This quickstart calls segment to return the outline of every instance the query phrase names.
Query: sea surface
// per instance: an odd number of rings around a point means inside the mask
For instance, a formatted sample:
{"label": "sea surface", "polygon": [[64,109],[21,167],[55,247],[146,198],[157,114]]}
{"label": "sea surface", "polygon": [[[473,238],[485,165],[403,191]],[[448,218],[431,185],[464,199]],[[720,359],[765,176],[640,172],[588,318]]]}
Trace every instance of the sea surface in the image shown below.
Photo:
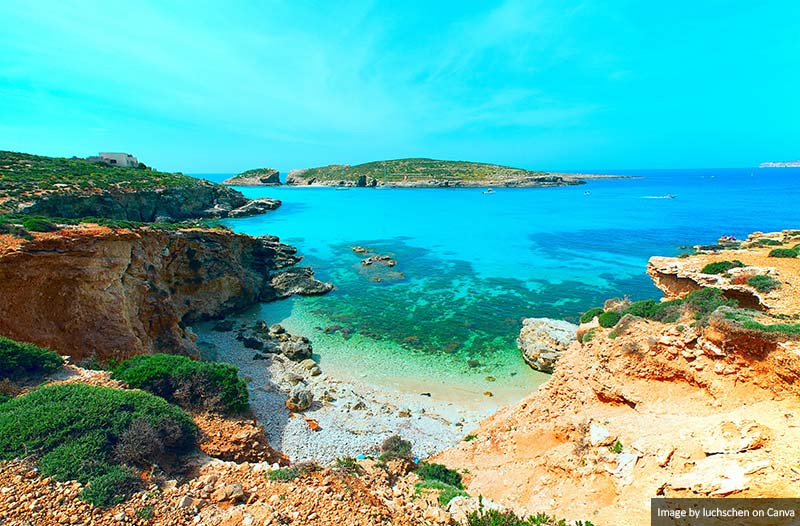
{"label": "sea surface", "polygon": [[[580,313],[612,297],[627,296],[634,300],[661,297],[644,270],[650,255],[676,255],[691,245],[713,243],[723,234],[744,238],[749,232],[800,228],[800,169],[667,170],[622,172],[639,178],[596,180],[580,186],[520,189],[495,188],[493,194],[484,194],[482,189],[367,189],[238,187],[248,197],[271,197],[283,200],[282,208],[266,215],[225,221],[233,230],[253,235],[271,234],[296,247],[320,279],[334,283],[337,289],[327,296],[295,298],[260,306],[244,316],[284,324],[289,330],[309,336],[324,369],[382,386],[433,391],[448,399],[497,396],[499,405],[520,398],[548,377],[525,366],[515,345],[523,317],[548,317],[576,321]],[[396,267],[364,266],[353,245],[397,260]],[[228,174],[203,176],[218,181]]]}

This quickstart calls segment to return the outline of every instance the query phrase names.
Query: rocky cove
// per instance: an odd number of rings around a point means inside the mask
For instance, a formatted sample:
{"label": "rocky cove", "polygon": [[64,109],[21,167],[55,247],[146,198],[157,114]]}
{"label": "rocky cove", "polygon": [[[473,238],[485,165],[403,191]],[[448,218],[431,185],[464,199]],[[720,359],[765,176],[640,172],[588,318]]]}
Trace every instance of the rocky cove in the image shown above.
{"label": "rocky cove", "polygon": [[[483,501],[485,508],[612,524],[638,524],[645,520],[650,497],[712,495],[737,496],[786,495],[797,478],[790,460],[796,457],[795,405],[797,258],[772,256],[792,252],[800,237],[795,231],[753,234],[745,243],[700,250],[685,258],[652,258],[648,268],[665,301],[608,300],[581,316],[580,325],[544,318],[513,320],[522,357],[533,368],[554,373],[540,389],[528,384],[526,399],[508,405],[502,391],[512,377],[493,376],[486,365],[491,354],[463,365],[479,375],[482,389],[446,381],[437,386],[408,367],[395,387],[337,364],[320,344],[335,337],[362,353],[375,353],[370,362],[349,363],[350,369],[375,371],[392,360],[402,364],[407,357],[361,347],[364,329],[335,323],[310,328],[264,320],[261,303],[277,306],[297,294],[327,297],[339,280],[320,281],[295,248],[270,235],[240,235],[217,225],[128,224],[62,220],[74,214],[72,201],[52,199],[47,221],[11,216],[0,235],[0,335],[47,347],[71,358],[62,368],[45,376],[39,389],[77,384],[140,394],[112,371],[88,369],[133,357],[165,352],[203,359],[192,363],[234,364],[249,403],[249,413],[226,415],[190,407],[187,411],[197,429],[197,450],[184,459],[184,471],[151,466],[140,474],[143,485],[120,503],[97,507],[80,499],[93,484],[37,476],[36,458],[16,458],[0,463],[0,511],[15,520],[32,520],[34,524],[258,524],[454,524]],[[343,246],[337,264],[352,267],[359,283],[380,291],[402,283],[429,263],[366,241]],[[211,210],[257,209],[258,202],[199,202],[190,213],[202,219]],[[2,384],[9,405],[39,392],[31,381]],[[418,469],[430,461],[465,489],[430,482]],[[400,457],[385,456],[393,439],[410,441]],[[448,353],[429,359],[458,364],[464,357]],[[193,389],[208,388],[192,384],[179,398],[191,401]],[[447,288],[460,286],[442,271]]]}

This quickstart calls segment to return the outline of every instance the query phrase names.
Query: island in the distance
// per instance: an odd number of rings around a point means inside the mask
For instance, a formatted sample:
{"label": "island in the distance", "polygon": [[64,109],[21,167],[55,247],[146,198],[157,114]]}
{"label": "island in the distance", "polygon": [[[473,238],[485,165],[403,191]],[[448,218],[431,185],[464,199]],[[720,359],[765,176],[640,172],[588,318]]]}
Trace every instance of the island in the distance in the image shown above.
{"label": "island in the distance", "polygon": [[259,168],[246,171],[225,180],[222,184],[232,186],[271,186],[280,185],[279,171],[272,168]]}
{"label": "island in the distance", "polygon": [[[612,176],[535,171],[499,165],[464,161],[451,161],[422,158],[403,159],[378,161],[355,165],[330,165],[321,167],[293,170],[288,173],[285,184],[291,186],[383,187],[411,187],[434,188],[457,187],[542,187],[575,185],[584,184],[586,179],[617,177]],[[250,172],[261,172],[263,169],[244,173],[223,182],[229,185],[264,184],[276,184],[277,175],[268,183],[254,183]]]}
{"label": "island in the distance", "polygon": [[796,168],[800,167],[800,160],[794,160],[796,161],[776,162],[765,162],[760,164],[758,168]]}

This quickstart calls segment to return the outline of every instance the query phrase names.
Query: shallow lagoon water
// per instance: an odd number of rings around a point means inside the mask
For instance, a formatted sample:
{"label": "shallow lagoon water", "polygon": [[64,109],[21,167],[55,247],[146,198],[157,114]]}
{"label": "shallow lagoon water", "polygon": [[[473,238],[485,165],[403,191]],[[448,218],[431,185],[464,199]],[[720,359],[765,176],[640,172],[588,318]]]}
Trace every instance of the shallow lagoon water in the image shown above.
{"label": "shallow lagoon water", "polygon": [[[515,342],[522,317],[552,317],[575,321],[579,313],[611,297],[660,298],[644,269],[650,255],[676,255],[685,244],[712,243],[722,234],[745,236],[752,231],[800,227],[798,170],[788,169],[632,172],[643,178],[593,181],[581,186],[534,189],[497,189],[489,196],[480,189],[414,189],[238,188],[249,197],[274,197],[283,200],[281,209],[266,215],[227,221],[233,230],[255,235],[272,234],[297,247],[319,278],[333,282],[338,289],[325,297],[295,298],[262,306],[248,315],[279,323],[312,339],[324,369],[379,385],[435,391],[454,398],[482,397],[488,389],[506,402],[522,396],[548,377],[530,370],[521,360]],[[358,244],[399,261],[392,271],[362,267],[351,247]]]}

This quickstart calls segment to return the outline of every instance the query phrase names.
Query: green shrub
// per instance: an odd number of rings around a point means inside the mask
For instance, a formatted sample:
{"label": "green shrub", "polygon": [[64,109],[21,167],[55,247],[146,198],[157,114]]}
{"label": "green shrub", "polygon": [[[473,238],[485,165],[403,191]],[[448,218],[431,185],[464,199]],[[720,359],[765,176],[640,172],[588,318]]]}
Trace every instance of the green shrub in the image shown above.
{"label": "green shrub", "polygon": [[[196,429],[190,418],[182,411],[161,398],[139,391],[122,390],[81,384],[67,384],[42,387],[0,405],[0,460],[7,460],[36,453],[40,455],[39,466],[41,473],[61,481],[76,480],[86,485],[83,496],[90,503],[105,505],[125,498],[130,479],[123,463],[115,454],[115,449],[135,422],[145,422],[154,429],[165,432],[155,435],[160,442],[158,448],[172,461],[193,448]],[[158,459],[139,458],[129,461],[130,466],[143,467]],[[158,462],[162,467],[169,462]]]}
{"label": "green shrub", "polygon": [[729,306],[734,307],[738,306],[738,301],[731,299],[726,299],[720,289],[709,287],[691,292],[683,301],[684,305],[693,312],[696,320],[703,322],[718,308],[722,306]]}
{"label": "green shrub", "polygon": [[149,520],[153,518],[154,512],[154,508],[151,504],[138,509],[135,513],[135,515],[140,518],[145,520]]}
{"label": "green shrub", "polygon": [[601,327],[605,328],[609,328],[613,327],[618,323],[622,316],[620,313],[613,311],[608,311],[603,313],[598,317],[598,321]]}
{"label": "green shrub", "polygon": [[598,329],[595,327],[588,331],[582,336],[581,341],[583,343],[589,343],[594,337],[595,336]]}
{"label": "green shrub", "polygon": [[769,252],[769,257],[782,258],[796,258],[800,252],[796,249],[783,248],[774,249]]}
{"label": "green shrub", "polygon": [[137,480],[133,473],[129,470],[119,466],[113,466],[103,474],[88,481],[86,486],[81,493],[81,498],[87,502],[96,506],[110,506],[118,504],[124,501],[136,488]]}
{"label": "green shrub", "polygon": [[347,473],[355,475],[360,475],[364,473],[364,470],[353,457],[343,457],[341,458],[337,458],[334,465],[334,469]]}
{"label": "green shrub", "polygon": [[587,311],[580,316],[579,321],[582,323],[587,323],[591,321],[595,317],[601,315],[604,311],[604,309],[600,307],[596,307]]}
{"label": "green shrub", "polygon": [[4,393],[0,392],[0,404],[2,404],[7,401],[11,399],[11,396],[8,395]]}
{"label": "green shrub", "polygon": [[[542,513],[525,517],[518,516],[512,511],[500,512],[496,510],[480,510],[468,514],[465,526],[548,526],[552,525],[563,526],[567,526],[568,523],[563,519],[559,520]],[[575,521],[574,526],[593,526],[592,522],[586,521]]]}
{"label": "green shrub", "polygon": [[187,409],[201,409],[231,413],[243,412],[249,407],[247,390],[245,382],[237,377],[238,369],[232,365],[213,362],[196,361],[184,356],[161,354],[137,356],[123,362],[113,370],[112,377],[124,381],[132,387],[142,389],[158,395]]}
{"label": "green shrub", "polygon": [[27,216],[22,219],[22,225],[27,231],[42,232],[49,232],[56,231],[60,229],[57,225],[53,223],[47,218],[40,216]]}
{"label": "green shrub", "polygon": [[460,496],[469,496],[463,489],[442,482],[437,480],[424,480],[415,485],[415,493],[419,494],[421,491],[426,489],[439,491],[438,501],[442,507],[446,506],[454,498]]}
{"label": "green shrub", "polygon": [[775,246],[779,246],[783,244],[782,242],[774,239],[766,238],[762,238],[752,242],[752,246],[758,247]]}
{"label": "green shrub", "polygon": [[773,277],[765,275],[756,275],[747,279],[747,284],[754,288],[758,291],[764,293],[768,293],[781,287],[781,282]]}
{"label": "green shrub", "polygon": [[469,442],[476,439],[478,435],[474,434],[469,434],[464,437],[463,441],[468,442]]}
{"label": "green shrub", "polygon": [[705,274],[721,274],[735,268],[745,267],[745,264],[738,260],[734,260],[732,261],[722,261],[710,263],[704,266],[701,272]]}
{"label": "green shrub", "polygon": [[742,309],[737,309],[731,311],[725,312],[725,318],[736,322],[745,329],[768,333],[775,333],[791,335],[795,335],[800,334],[800,324],[796,323],[792,324],[788,323],[764,324],[754,320],[752,316],[759,313],[750,311]]}
{"label": "green shrub", "polygon": [[57,370],[64,364],[62,358],[56,353],[32,344],[19,342],[0,336],[0,378],[19,379],[27,377],[47,374]]}
{"label": "green shrub", "polygon": [[392,435],[382,442],[380,460],[386,460],[394,458],[410,458],[412,453],[412,444],[398,435]]}
{"label": "green shrub", "polygon": [[422,480],[435,480],[450,485],[459,489],[463,489],[462,481],[462,477],[457,471],[450,469],[441,464],[422,462],[415,472]]}
{"label": "green shrub", "polygon": [[625,309],[624,313],[643,318],[653,319],[659,310],[659,302],[649,299],[650,300],[645,300],[633,302]]}
{"label": "green shrub", "polygon": [[296,479],[301,475],[300,470],[294,467],[287,467],[269,471],[267,474],[268,479],[274,481],[291,481]]}

